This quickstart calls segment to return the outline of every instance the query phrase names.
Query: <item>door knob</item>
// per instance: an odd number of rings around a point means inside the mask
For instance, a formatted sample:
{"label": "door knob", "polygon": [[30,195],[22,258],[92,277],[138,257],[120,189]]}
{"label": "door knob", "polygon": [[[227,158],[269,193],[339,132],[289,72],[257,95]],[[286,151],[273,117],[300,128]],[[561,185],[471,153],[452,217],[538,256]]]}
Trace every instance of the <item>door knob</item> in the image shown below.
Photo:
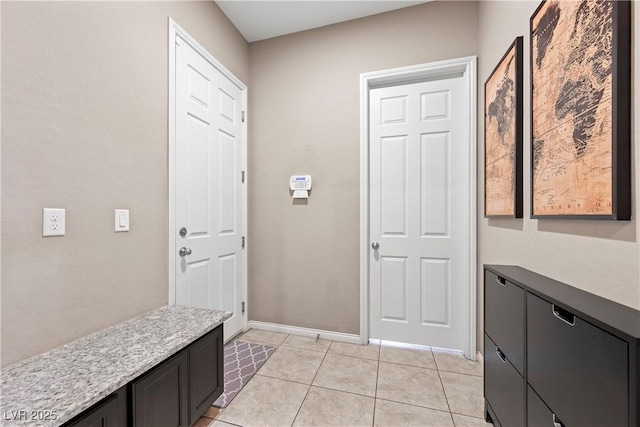
{"label": "door knob", "polygon": [[179,251],[179,255],[183,257],[186,256],[190,255],[192,253],[192,249],[184,247],[182,247]]}
{"label": "door knob", "polygon": [[373,244],[372,242],[372,247],[374,250],[378,250],[379,248],[379,244],[378,242],[374,242]]}

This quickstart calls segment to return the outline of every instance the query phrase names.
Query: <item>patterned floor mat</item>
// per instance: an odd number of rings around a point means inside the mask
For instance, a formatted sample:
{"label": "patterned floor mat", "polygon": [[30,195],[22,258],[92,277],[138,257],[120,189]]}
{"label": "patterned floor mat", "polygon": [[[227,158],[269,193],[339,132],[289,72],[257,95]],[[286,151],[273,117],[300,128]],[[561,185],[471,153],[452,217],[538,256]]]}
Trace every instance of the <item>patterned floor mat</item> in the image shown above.
{"label": "patterned floor mat", "polygon": [[223,408],[227,406],[239,392],[242,388],[267,360],[275,351],[274,347],[240,341],[233,341],[225,346],[224,353],[224,392],[212,405],[221,408]]}

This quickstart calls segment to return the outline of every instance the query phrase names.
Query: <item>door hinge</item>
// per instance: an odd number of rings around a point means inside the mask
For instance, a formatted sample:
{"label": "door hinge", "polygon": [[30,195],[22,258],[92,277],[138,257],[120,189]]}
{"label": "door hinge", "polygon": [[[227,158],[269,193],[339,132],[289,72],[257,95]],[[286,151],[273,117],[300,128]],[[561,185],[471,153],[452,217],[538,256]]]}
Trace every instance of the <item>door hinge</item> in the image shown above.
{"label": "door hinge", "polygon": [[242,236],[242,247],[244,250],[245,246],[245,236]]}
{"label": "door hinge", "polygon": [[241,312],[244,313],[245,313],[245,304],[244,300],[241,304]]}
{"label": "door hinge", "polygon": [[244,183],[245,181],[245,171],[242,171],[241,174],[241,182]]}
{"label": "door hinge", "polygon": [[246,111],[242,110],[241,115],[241,119],[244,124],[245,121],[245,112]]}

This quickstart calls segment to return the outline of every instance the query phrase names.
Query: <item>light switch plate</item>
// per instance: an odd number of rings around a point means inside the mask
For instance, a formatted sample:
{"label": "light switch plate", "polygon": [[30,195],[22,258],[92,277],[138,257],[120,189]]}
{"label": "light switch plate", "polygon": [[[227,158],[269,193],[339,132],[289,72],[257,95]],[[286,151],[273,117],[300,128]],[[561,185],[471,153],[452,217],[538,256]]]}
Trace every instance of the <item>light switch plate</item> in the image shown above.
{"label": "light switch plate", "polygon": [[115,209],[114,232],[129,232],[129,209]]}
{"label": "light switch plate", "polygon": [[55,208],[43,208],[43,218],[42,235],[43,237],[60,236],[64,236],[66,228],[65,213],[65,209]]}

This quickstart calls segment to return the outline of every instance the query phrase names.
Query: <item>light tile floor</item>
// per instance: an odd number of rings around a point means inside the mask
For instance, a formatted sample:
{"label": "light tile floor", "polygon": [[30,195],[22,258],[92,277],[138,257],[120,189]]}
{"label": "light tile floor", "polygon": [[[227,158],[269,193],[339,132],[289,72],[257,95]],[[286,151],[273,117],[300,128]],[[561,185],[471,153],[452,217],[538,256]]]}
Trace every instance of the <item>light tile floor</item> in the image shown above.
{"label": "light tile floor", "polygon": [[249,330],[237,339],[278,347],[276,351],[227,407],[220,410],[213,407],[196,423],[195,427],[266,426],[410,426],[433,427],[483,427],[492,426],[483,420],[483,390],[482,367],[479,363],[467,360],[459,353],[433,349],[412,349],[389,346],[370,345],[364,346],[258,330]]}

